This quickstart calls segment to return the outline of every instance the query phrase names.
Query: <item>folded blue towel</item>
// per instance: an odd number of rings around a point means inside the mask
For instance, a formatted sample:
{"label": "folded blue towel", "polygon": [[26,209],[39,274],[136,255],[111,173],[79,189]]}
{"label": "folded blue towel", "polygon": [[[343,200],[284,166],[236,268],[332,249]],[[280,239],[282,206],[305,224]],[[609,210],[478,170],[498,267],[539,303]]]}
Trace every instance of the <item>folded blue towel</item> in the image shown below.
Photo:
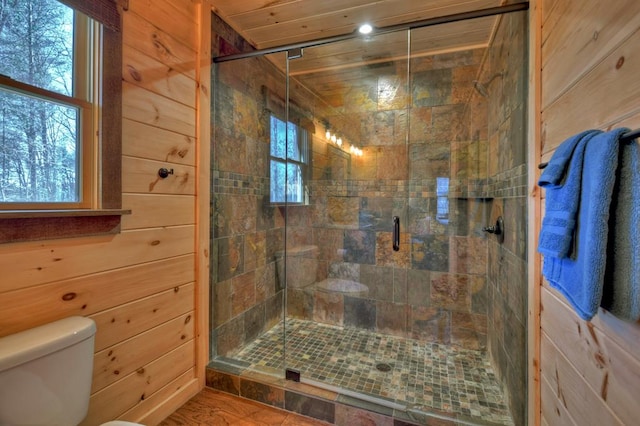
{"label": "folded blue towel", "polygon": [[[553,287],[560,291],[572,305],[581,318],[589,320],[594,316],[601,302],[607,257],[607,244],[609,215],[617,168],[620,146],[619,137],[628,129],[619,129],[604,133],[597,131],[589,137],[580,137],[575,149],[581,147],[581,140],[585,138],[581,184],[577,190],[579,194],[578,212],[571,256],[562,258],[547,255],[544,259],[543,273]],[[564,191],[566,184],[557,188],[547,186],[547,200],[556,191]],[[566,182],[576,178],[568,175]]]}
{"label": "folded blue towel", "polygon": [[589,140],[602,132],[597,130],[590,130],[569,138],[558,147],[541,176],[538,183],[541,187],[546,188],[546,212],[543,220],[539,237],[538,251],[546,256],[562,258],[570,255],[580,199],[584,150]]}
{"label": "folded blue towel", "polygon": [[618,165],[617,180],[614,188],[610,211],[607,266],[605,273],[603,294],[601,306],[621,319],[634,322],[640,319],[640,169],[640,148],[636,142],[622,144]]}

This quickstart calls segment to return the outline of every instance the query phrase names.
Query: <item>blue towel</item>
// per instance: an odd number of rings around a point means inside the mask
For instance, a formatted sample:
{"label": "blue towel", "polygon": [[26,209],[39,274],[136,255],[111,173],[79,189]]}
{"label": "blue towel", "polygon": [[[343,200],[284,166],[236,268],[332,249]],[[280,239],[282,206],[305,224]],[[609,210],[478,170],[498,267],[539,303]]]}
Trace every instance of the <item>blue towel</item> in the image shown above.
{"label": "blue towel", "polygon": [[597,130],[590,130],[569,138],[558,147],[547,166],[544,170],[538,182],[540,186],[546,188],[546,212],[542,224],[539,238],[538,251],[546,256],[561,258],[569,256],[571,250],[580,198],[584,150],[589,140],[602,132]]}
{"label": "blue towel", "polygon": [[[579,193],[578,214],[576,219],[573,247],[570,257],[544,256],[543,273],[553,287],[562,293],[572,305],[581,318],[589,320],[594,316],[601,303],[607,256],[607,243],[610,207],[616,176],[620,146],[619,137],[628,129],[618,129],[605,133],[598,131],[590,137],[581,137],[576,148],[580,147],[582,139],[586,139],[583,150],[583,164],[580,187],[576,189]],[[563,191],[564,185],[558,188],[547,186],[547,200],[556,191]],[[578,178],[569,175],[573,172],[569,171],[568,182]]]}
{"label": "blue towel", "polygon": [[609,237],[607,265],[605,273],[603,295],[601,306],[621,319],[634,322],[640,319],[640,172],[640,148],[637,141],[622,145],[618,165],[617,180],[614,190],[611,205],[611,217],[609,223]]}

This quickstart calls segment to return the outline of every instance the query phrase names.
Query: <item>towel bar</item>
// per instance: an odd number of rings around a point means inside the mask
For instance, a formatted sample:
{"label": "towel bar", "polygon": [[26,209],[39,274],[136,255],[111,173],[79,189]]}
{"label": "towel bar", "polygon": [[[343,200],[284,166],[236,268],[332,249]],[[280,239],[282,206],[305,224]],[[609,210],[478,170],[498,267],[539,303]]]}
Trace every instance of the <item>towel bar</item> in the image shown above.
{"label": "towel bar", "polygon": [[[637,138],[640,137],[640,129],[635,130],[624,133],[620,138],[620,142],[628,142]],[[548,162],[543,162],[545,163],[540,163],[538,166],[539,169],[544,169],[548,164]]]}

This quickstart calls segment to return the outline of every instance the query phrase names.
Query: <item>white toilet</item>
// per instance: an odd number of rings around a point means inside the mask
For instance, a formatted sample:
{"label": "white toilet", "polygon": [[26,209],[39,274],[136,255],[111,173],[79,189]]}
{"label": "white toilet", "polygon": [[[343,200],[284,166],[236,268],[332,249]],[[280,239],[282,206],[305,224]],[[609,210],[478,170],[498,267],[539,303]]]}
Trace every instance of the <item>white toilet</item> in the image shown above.
{"label": "white toilet", "polygon": [[[93,369],[94,341],[96,329],[94,321],[83,317],[71,317],[8,336],[0,338],[0,425],[58,425],[69,426],[78,424],[87,416]],[[132,426],[138,424],[122,421],[110,421],[102,426]]]}

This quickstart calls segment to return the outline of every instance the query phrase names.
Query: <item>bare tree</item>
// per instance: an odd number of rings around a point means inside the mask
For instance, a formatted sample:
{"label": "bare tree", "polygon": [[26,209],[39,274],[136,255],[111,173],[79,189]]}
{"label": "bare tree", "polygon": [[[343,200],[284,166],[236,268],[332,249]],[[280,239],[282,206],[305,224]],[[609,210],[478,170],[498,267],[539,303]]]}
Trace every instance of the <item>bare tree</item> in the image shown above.
{"label": "bare tree", "polygon": [[[23,201],[67,201],[76,193],[69,194],[67,180],[72,169],[75,181],[76,160],[75,143],[76,136],[75,109],[0,88],[0,184],[0,202]],[[27,84],[72,96],[73,54],[73,11],[55,0],[0,0],[0,73]]]}

